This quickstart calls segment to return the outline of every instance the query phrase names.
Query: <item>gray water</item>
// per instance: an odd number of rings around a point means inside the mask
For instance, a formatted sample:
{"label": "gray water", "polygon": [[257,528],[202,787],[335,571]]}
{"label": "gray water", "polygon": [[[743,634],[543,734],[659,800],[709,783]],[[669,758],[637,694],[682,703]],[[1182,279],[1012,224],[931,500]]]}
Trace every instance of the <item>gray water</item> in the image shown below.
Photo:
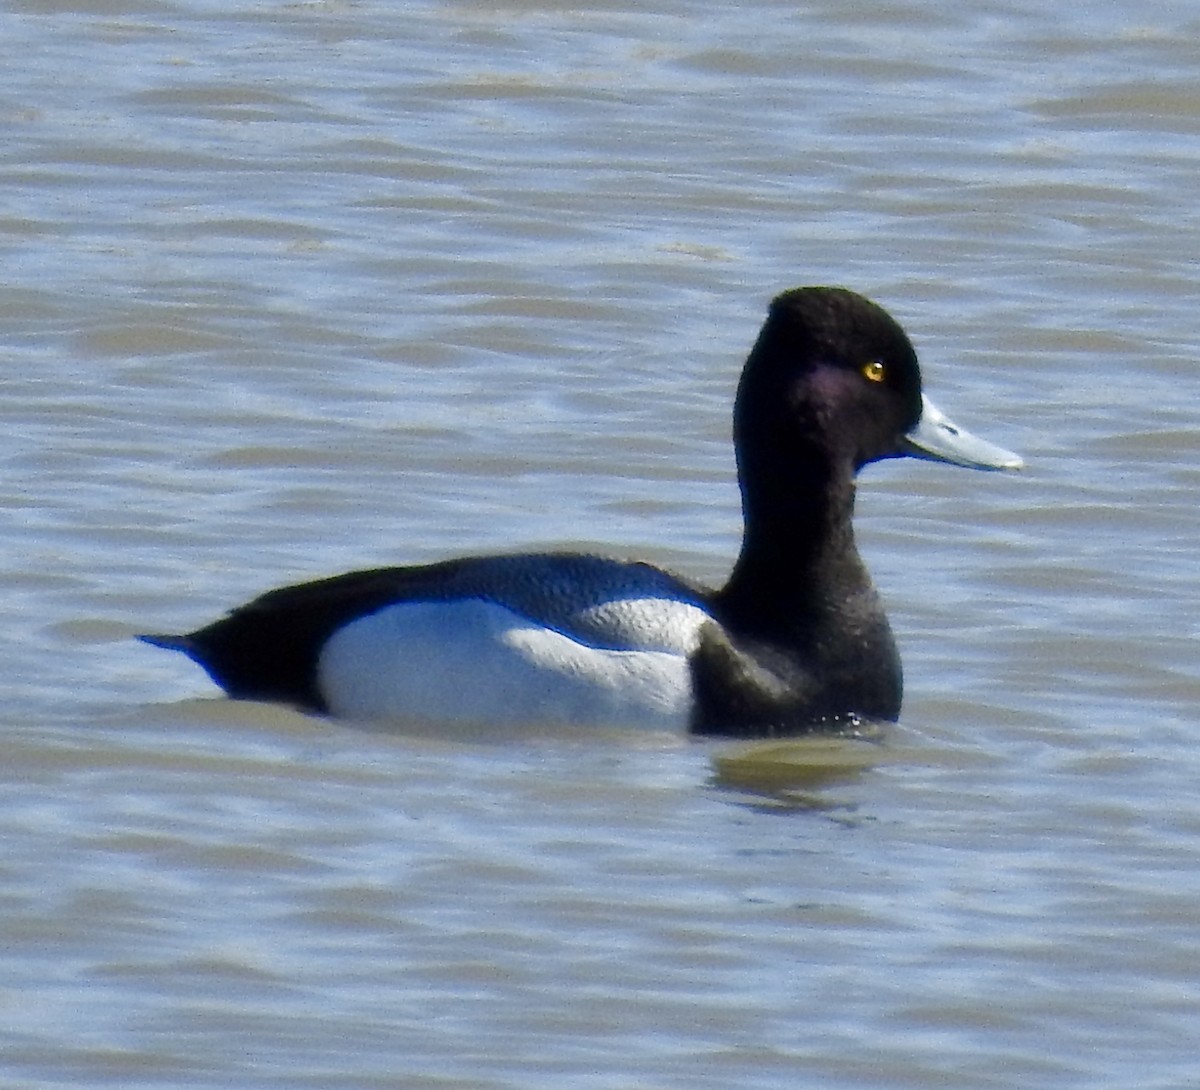
{"label": "gray water", "polygon": [[[694,3],[214,3],[203,0],[32,0],[0,12],[0,253],[3,779],[0,801],[0,1081],[6,1087],[472,1088],[1193,1087],[1200,1072],[1200,669],[1197,665],[1197,198],[1200,138],[1200,18],[1191,4],[1121,0],[1089,9],[1014,2]],[[738,747],[652,735],[443,735],[417,724],[382,732],[219,699],[198,669],[129,639],[137,631],[190,629],[266,588],[351,568],[507,548],[586,544],[720,581],[735,554],[739,524],[728,430],[733,384],[772,294],[823,281],[860,289],[893,310],[919,345],[930,394],[961,424],[1026,456],[1023,475],[987,475],[908,461],[869,468],[860,484],[858,532],[902,645],[908,684],[903,722],[878,743]]]}

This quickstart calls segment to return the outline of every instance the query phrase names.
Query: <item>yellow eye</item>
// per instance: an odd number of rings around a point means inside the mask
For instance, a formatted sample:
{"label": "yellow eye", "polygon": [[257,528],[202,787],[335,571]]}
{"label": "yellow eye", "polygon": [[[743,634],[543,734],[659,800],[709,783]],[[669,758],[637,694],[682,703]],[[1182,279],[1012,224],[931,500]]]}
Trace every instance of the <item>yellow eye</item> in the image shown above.
{"label": "yellow eye", "polygon": [[866,379],[872,382],[883,382],[885,375],[885,368],[882,362],[878,361],[871,361],[864,365],[862,369],[862,373]]}

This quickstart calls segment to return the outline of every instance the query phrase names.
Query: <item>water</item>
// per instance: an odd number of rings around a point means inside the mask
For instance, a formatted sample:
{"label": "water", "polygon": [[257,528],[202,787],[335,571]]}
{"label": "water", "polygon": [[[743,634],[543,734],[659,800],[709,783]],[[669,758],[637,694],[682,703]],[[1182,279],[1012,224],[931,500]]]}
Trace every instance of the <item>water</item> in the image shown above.
{"label": "water", "polygon": [[[12,4],[0,17],[2,415],[4,775],[0,801],[0,1069],[5,1087],[247,1087],[1184,1087],[1195,1083],[1200,963],[1196,490],[1200,402],[1194,377],[1200,26],[1187,5],[1116,2],[1086,13],[1020,3],[742,4],[723,12],[692,4],[217,4],[46,1]],[[859,497],[860,537],[901,641],[908,681],[904,720],[879,746],[741,748],[655,736],[443,736],[419,726],[376,732],[222,700],[188,663],[131,642],[134,631],[188,628],[268,587],[343,569],[500,548],[587,543],[719,581],[736,550],[738,519],[727,427],[733,384],[769,297],[784,287],[843,282],[885,303],[915,336],[932,396],[959,422],[1027,457],[1020,477],[901,462],[868,470]]]}

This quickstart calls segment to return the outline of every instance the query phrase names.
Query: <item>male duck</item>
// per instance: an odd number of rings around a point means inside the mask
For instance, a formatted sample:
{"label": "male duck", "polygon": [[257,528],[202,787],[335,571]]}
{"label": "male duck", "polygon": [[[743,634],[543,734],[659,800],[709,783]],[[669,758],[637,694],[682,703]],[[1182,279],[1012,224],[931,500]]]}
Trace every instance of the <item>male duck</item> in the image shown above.
{"label": "male duck", "polygon": [[788,734],[863,719],[896,720],[903,692],[900,661],[886,615],[855,545],[852,524],[856,472],[868,462],[907,455],[984,469],[1018,469],[1022,459],[951,424],[922,393],[916,353],[902,329],[882,308],[846,289],[808,286],[778,295],[745,366],[735,400],[733,433],[745,521],[741,553],[724,588],[707,589],[650,565],[572,553],[481,556],[419,566],[355,572],[271,591],[190,635],[143,635],[146,642],[190,655],[232,697],[286,702],[309,710],[362,720],[395,718],[505,724],[593,724],[688,729],[699,734],[753,736]]}

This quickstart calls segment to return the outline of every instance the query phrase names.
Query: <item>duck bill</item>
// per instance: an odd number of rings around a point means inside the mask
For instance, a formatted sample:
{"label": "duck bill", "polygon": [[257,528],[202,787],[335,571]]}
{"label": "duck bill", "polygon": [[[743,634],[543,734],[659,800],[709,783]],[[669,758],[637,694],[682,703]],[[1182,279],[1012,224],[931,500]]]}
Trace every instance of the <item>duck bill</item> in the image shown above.
{"label": "duck bill", "polygon": [[914,457],[984,470],[1016,470],[1024,465],[1021,457],[997,445],[976,437],[952,422],[923,394],[921,415],[916,425],[907,433],[902,442],[902,453]]}

